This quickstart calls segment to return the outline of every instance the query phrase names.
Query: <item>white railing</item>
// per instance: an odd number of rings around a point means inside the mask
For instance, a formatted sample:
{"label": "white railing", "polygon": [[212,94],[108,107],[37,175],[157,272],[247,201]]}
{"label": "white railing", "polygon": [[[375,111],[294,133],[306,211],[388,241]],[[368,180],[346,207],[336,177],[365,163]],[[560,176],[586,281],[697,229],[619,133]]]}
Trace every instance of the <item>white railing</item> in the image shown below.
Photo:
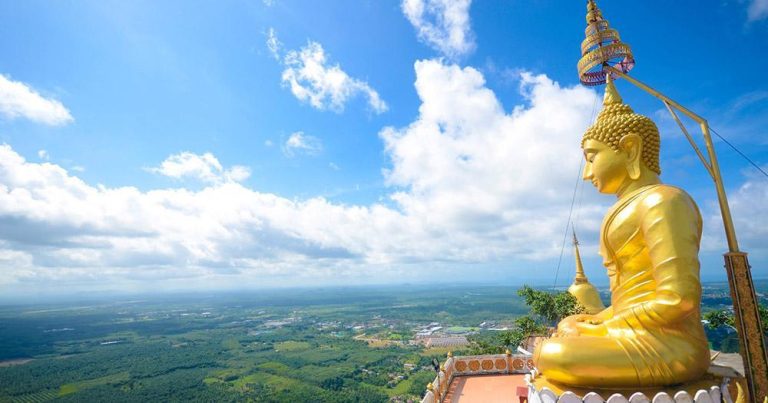
{"label": "white railing", "polygon": [[671,396],[664,392],[659,392],[651,398],[639,392],[627,397],[617,393],[605,398],[594,392],[590,392],[582,398],[570,391],[564,393],[559,396],[551,390],[545,387],[537,389],[532,381],[538,373],[530,356],[521,354],[511,354],[508,350],[506,354],[465,356],[453,357],[450,352],[447,359],[434,379],[428,386],[427,391],[421,403],[441,403],[448,394],[451,383],[456,377],[469,376],[477,376],[497,374],[526,374],[525,380],[528,386],[528,403],[734,403],[728,390],[729,378],[724,376],[721,386],[713,386],[707,390],[699,390],[692,397],[687,391],[680,391]]}
{"label": "white railing", "polygon": [[706,390],[698,390],[693,397],[687,391],[679,391],[672,396],[665,392],[659,392],[651,398],[640,392],[635,393],[628,397],[618,393],[612,394],[606,399],[594,392],[588,393],[582,398],[570,391],[565,392],[559,396],[547,387],[537,389],[531,381],[538,374],[535,370],[525,377],[528,388],[528,403],[535,403],[733,403],[728,388],[729,378],[723,378],[721,386],[713,386]]}

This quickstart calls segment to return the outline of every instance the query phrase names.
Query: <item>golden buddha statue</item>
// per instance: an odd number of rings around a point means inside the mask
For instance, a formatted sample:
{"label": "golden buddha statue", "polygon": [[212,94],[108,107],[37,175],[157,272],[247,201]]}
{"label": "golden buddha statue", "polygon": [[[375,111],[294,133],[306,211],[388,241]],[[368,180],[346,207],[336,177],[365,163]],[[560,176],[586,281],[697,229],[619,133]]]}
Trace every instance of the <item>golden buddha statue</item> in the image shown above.
{"label": "golden buddha statue", "polygon": [[701,290],[698,255],[702,226],[699,210],[689,195],[679,188],[662,184],[660,180],[659,154],[660,140],[657,127],[649,118],[635,113],[621,99],[612,82],[608,79],[603,108],[595,124],[586,131],[581,142],[586,162],[583,178],[592,182],[601,193],[615,194],[618,199],[605,216],[600,233],[600,251],[610,280],[611,306],[595,314],[580,314],[565,318],[558,325],[556,333],[537,347],[533,356],[538,370],[547,380],[571,386],[612,388],[674,385],[696,379],[704,374],[709,365],[708,343],[700,319]]}

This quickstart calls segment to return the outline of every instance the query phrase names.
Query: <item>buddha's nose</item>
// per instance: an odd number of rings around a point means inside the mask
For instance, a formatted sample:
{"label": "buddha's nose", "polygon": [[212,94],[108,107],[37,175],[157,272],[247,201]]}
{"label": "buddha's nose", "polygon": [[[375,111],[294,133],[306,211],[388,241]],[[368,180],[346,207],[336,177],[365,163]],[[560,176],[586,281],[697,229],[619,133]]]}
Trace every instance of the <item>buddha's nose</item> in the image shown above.
{"label": "buddha's nose", "polygon": [[583,180],[591,180],[593,176],[592,173],[592,169],[590,161],[589,163],[588,161],[585,165],[583,173]]}

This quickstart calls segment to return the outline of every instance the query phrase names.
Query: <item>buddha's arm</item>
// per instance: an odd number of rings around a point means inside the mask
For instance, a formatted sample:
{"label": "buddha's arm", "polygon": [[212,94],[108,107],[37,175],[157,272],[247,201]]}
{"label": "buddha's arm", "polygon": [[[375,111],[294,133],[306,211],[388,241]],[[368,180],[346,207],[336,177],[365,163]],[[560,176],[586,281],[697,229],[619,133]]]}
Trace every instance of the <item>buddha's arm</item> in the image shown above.
{"label": "buddha's arm", "polygon": [[698,313],[701,294],[698,253],[701,230],[701,218],[697,208],[688,195],[676,188],[667,188],[644,198],[638,208],[639,225],[648,248],[655,285],[638,285],[636,293],[652,292],[655,297],[650,300],[615,313],[613,318],[604,322],[609,329],[659,328],[679,322],[691,314]]}
{"label": "buddha's arm", "polygon": [[613,307],[609,306],[602,311],[598,313],[595,315],[596,319],[600,320],[601,321],[605,321],[609,319],[613,316]]}

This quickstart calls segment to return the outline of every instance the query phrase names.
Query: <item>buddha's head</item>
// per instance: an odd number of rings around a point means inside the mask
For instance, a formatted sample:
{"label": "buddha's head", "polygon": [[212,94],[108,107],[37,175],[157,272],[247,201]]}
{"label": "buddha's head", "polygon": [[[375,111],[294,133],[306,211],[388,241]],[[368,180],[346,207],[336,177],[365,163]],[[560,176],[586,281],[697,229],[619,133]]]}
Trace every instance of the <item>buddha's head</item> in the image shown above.
{"label": "buddha's head", "polygon": [[636,181],[643,177],[659,175],[661,171],[659,165],[660,136],[657,128],[653,121],[647,117],[634,112],[629,105],[624,104],[613,83],[609,78],[606,85],[603,109],[598,116],[596,123],[583,134],[582,147],[586,161],[583,178],[591,181],[601,193],[616,194],[631,181]]}

